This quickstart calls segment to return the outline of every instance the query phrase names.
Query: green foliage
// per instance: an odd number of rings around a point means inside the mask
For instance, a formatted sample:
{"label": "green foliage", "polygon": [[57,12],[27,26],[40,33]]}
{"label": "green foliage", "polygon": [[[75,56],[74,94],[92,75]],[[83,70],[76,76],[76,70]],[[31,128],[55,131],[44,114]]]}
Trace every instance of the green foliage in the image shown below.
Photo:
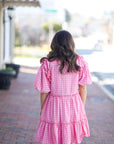
{"label": "green foliage", "polygon": [[62,30],[62,24],[57,22],[53,22],[53,31],[56,32],[60,30]]}
{"label": "green foliage", "polygon": [[49,33],[49,22],[45,22],[42,26],[43,30],[47,33]]}
{"label": "green foliage", "polygon": [[12,67],[8,67],[5,69],[1,69],[0,71],[6,72],[10,72],[14,70],[13,69]]}
{"label": "green foliage", "polygon": [[[57,22],[52,22],[53,27],[53,31],[56,32],[60,30],[62,30],[62,24]],[[49,33],[49,28],[50,22],[45,22],[42,26],[42,28],[46,31],[44,32]]]}

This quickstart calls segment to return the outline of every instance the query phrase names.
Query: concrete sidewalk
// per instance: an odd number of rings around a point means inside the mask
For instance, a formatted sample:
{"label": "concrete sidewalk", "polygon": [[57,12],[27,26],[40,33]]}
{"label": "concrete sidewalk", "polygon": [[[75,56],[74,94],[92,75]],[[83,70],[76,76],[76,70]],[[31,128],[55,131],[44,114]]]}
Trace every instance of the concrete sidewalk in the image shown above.
{"label": "concrete sidewalk", "polygon": [[[0,90],[0,144],[35,144],[34,141],[40,117],[40,97],[39,92],[36,91],[33,87],[33,83],[37,70],[37,68],[33,68],[21,67],[19,75],[18,79],[14,79],[13,78],[11,87],[9,91]],[[87,115],[90,128],[90,134],[91,136],[87,138],[85,137],[83,140],[82,144],[113,144],[114,142],[114,104],[104,92],[94,83],[93,84],[87,87],[88,91],[87,99],[86,104],[86,113]]]}

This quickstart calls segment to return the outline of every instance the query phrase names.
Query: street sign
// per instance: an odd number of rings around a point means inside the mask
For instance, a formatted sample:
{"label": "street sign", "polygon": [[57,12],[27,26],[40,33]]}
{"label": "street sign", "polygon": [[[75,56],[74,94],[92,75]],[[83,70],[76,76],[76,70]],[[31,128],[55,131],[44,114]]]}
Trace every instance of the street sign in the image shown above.
{"label": "street sign", "polygon": [[59,11],[56,9],[45,9],[45,12],[50,13],[57,13]]}

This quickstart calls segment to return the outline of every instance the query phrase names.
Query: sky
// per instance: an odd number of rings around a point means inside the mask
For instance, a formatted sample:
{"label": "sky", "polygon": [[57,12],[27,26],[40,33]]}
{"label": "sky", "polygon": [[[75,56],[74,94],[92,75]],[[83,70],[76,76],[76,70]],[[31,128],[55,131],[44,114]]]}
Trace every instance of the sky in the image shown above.
{"label": "sky", "polygon": [[[78,13],[86,17],[90,17],[101,18],[102,14],[103,16],[104,11],[107,11],[114,10],[114,5],[113,7],[114,0],[38,0],[41,2],[42,8],[43,9],[60,9],[64,8],[68,9],[71,13]],[[31,8],[31,11],[37,12],[40,9],[38,8]],[[29,8],[25,8],[24,6],[23,10],[24,9],[23,13],[28,11],[29,13],[30,9]],[[19,8],[17,8],[18,10],[19,12]],[[21,9],[20,11],[22,11]]]}
{"label": "sky", "polygon": [[62,6],[67,8],[70,12],[74,13],[77,12],[86,16],[90,16],[99,17],[97,18],[101,17],[101,16],[104,12],[104,10],[114,10],[114,0],[55,0],[58,1],[60,7],[61,4]]}
{"label": "sky", "polygon": [[[47,1],[47,7],[51,7],[51,3],[50,5],[49,1],[53,2],[52,1],[54,2],[55,1],[55,7],[62,8],[66,8],[72,13],[76,13],[76,12],[88,17],[91,16],[93,16],[97,18],[100,18],[103,14],[105,10],[114,10],[114,0],[41,0],[41,1],[45,3],[43,4],[42,2],[43,6],[46,4]],[[49,2],[49,6],[48,4]]]}

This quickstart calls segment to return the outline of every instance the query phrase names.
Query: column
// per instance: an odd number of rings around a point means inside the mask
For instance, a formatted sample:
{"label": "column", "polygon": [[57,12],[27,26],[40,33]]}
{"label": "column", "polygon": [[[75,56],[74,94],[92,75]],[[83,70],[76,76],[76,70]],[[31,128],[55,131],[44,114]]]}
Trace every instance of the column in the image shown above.
{"label": "column", "polygon": [[3,46],[4,40],[4,36],[3,32],[4,34],[3,27],[3,9],[1,3],[0,6],[0,69],[3,68],[3,57],[4,53],[3,49],[4,45]]}

